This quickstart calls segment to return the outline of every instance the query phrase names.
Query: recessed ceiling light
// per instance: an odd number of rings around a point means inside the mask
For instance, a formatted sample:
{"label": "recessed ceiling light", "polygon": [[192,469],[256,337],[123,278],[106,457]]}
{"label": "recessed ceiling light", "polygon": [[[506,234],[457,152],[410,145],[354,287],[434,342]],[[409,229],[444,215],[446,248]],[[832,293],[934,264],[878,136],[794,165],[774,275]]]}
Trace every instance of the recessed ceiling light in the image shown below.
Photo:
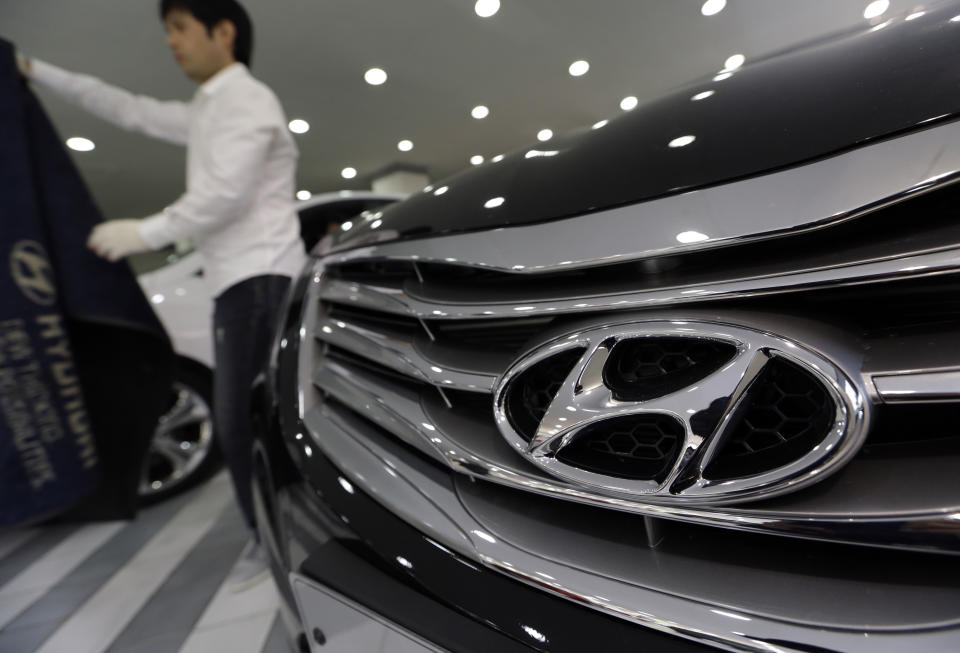
{"label": "recessed ceiling light", "polygon": [[95,149],[95,145],[93,141],[82,137],[72,137],[66,140],[66,145],[71,149],[80,152],[87,152]]}
{"label": "recessed ceiling light", "polygon": [[298,134],[302,134],[308,132],[310,128],[309,122],[301,119],[294,119],[289,122],[288,127],[291,132]]}
{"label": "recessed ceiling light", "polygon": [[307,190],[299,190],[296,194],[297,199],[302,200],[308,200],[312,197],[312,193]]}
{"label": "recessed ceiling light", "polygon": [[708,0],[701,6],[701,13],[705,16],[711,16],[716,14],[723,10],[727,4],[726,0]]}
{"label": "recessed ceiling light", "polygon": [[685,135],[676,138],[670,141],[668,145],[672,148],[677,148],[686,146],[694,142],[696,138],[692,135]]}
{"label": "recessed ceiling light", "polygon": [[727,72],[734,71],[738,69],[744,64],[745,60],[745,56],[742,54],[734,54],[726,59],[723,71]]}
{"label": "recessed ceiling light", "polygon": [[708,90],[699,93],[691,97],[691,101],[699,101],[710,97],[716,92],[713,90]]}
{"label": "recessed ceiling light", "polygon": [[399,151],[407,152],[413,149],[414,145],[410,140],[405,139],[398,142],[397,147]]}
{"label": "recessed ceiling light", "polygon": [[351,179],[357,177],[357,170],[352,167],[345,167],[341,172],[341,176],[346,179]]}
{"label": "recessed ceiling light", "polygon": [[477,0],[475,7],[475,12],[479,17],[486,18],[493,16],[500,10],[500,0]]}
{"label": "recessed ceiling light", "polygon": [[483,105],[479,105],[474,107],[471,111],[472,117],[479,120],[486,118],[489,114],[489,108]]}
{"label": "recessed ceiling light", "polygon": [[722,81],[729,78],[734,74],[731,72],[722,72],[713,77],[713,81]]}
{"label": "recessed ceiling light", "polygon": [[871,19],[879,16],[886,12],[889,7],[889,0],[875,0],[868,4],[863,13],[864,18]]}
{"label": "recessed ceiling light", "polygon": [[387,73],[383,70],[379,68],[371,68],[364,73],[364,78],[367,83],[371,85],[383,85],[387,80]]}
{"label": "recessed ceiling light", "polygon": [[599,129],[607,125],[609,121],[610,120],[604,119],[592,125],[592,129]]}
{"label": "recessed ceiling light", "polygon": [[620,104],[621,109],[625,111],[629,111],[634,109],[638,104],[638,99],[634,96],[628,96],[623,99]]}
{"label": "recessed ceiling light", "polygon": [[581,76],[585,74],[589,71],[590,66],[588,62],[584,60],[579,60],[572,63],[569,67],[569,71],[570,75],[577,77]]}
{"label": "recessed ceiling light", "polygon": [[505,201],[505,197],[494,197],[485,202],[484,207],[487,208],[496,208],[503,205]]}
{"label": "recessed ceiling light", "polygon": [[541,129],[537,134],[537,139],[542,142],[550,140],[553,136],[552,130],[548,129]]}
{"label": "recessed ceiling light", "polygon": [[479,165],[483,163],[485,158],[481,155],[475,155],[470,158],[470,163],[473,165]]}

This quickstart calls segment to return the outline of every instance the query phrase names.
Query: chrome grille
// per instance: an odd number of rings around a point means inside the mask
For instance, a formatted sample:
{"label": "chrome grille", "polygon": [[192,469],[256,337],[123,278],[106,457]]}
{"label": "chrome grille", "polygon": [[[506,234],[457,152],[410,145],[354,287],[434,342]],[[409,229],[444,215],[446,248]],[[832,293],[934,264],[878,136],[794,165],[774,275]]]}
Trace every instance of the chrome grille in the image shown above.
{"label": "chrome grille", "polygon": [[[953,277],[931,276],[929,271],[960,268],[960,260],[941,244],[937,252],[903,250],[895,261],[862,257],[816,273],[788,273],[733,280],[726,270],[709,284],[678,285],[625,293],[594,291],[586,297],[560,297],[553,274],[524,275],[523,294],[539,282],[556,299],[524,302],[511,284],[498,284],[498,301],[490,303],[482,291],[477,298],[470,283],[459,296],[448,285],[431,285],[434,278],[457,279],[447,264],[429,267],[414,261],[365,261],[333,255],[321,263],[313,292],[317,309],[315,332],[319,344],[333,354],[312,374],[320,391],[330,394],[442,464],[464,472],[531,491],[630,511],[664,513],[648,504],[604,497],[544,474],[522,459],[504,443],[492,421],[490,392],[499,377],[526,346],[585,320],[595,321],[640,306],[688,314],[707,298],[715,303],[707,313],[720,316],[730,307],[741,310],[788,303],[798,284],[804,286],[804,304],[813,307],[821,294],[829,306],[837,288],[859,282],[867,295],[900,284],[950,284]],[[796,449],[813,447],[823,434],[827,403],[809,389],[796,393],[788,392],[756,401],[707,474],[719,479],[734,473],[763,472],[795,455]],[[638,392],[651,368],[643,366],[644,356],[671,357],[658,373],[681,376],[686,382],[724,363],[723,347],[689,352],[667,352],[672,343],[662,342],[658,352],[618,350],[613,385],[622,384],[624,393]],[[758,528],[740,521],[743,513],[778,517],[762,530],[801,535],[794,520],[818,515],[817,505],[802,493],[759,505],[715,510],[700,507],[667,515],[734,528]],[[556,380],[567,371],[531,368],[526,387],[508,409],[516,430],[531,437],[555,389]],[[960,503],[960,489],[933,497],[919,491],[904,519],[936,513]],[[884,498],[862,505],[853,492],[824,504],[823,515],[861,514],[868,523]],[[893,543],[837,532],[826,538],[881,545]],[[841,475],[856,477],[862,467],[855,459]],[[586,441],[580,446],[598,455],[605,445]],[[611,446],[606,453],[614,460],[621,450]],[[489,277],[503,277],[504,272],[482,271]],[[468,269],[459,276],[476,281]],[[944,366],[940,356],[930,365]],[[910,267],[919,258],[928,264]],[[477,398],[468,402],[462,391]],[[884,351],[881,341],[874,351]]]}

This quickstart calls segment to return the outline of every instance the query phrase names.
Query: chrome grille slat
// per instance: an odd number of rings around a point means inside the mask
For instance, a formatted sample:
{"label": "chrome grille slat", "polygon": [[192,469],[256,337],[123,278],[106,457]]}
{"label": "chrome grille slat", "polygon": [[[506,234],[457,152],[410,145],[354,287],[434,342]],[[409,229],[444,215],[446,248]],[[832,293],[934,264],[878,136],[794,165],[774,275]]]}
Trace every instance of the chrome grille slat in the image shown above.
{"label": "chrome grille slat", "polygon": [[402,336],[394,335],[387,330],[377,331],[340,320],[321,317],[318,321],[315,335],[318,339],[368,358],[418,380],[447,388],[479,392],[490,392],[496,379],[496,373],[479,373],[463,372],[448,366],[446,361],[427,358],[420,352],[415,344]]}
{"label": "chrome grille slat", "polygon": [[465,293],[462,300],[455,302],[434,300],[424,296],[415,284],[407,283],[404,289],[325,278],[319,290],[322,299],[424,319],[475,319],[590,312],[600,310],[622,310],[659,307],[699,302],[706,300],[743,298],[846,284],[867,284],[960,271],[960,246],[939,251],[886,260],[855,263],[827,269],[750,278],[721,280],[709,283],[615,294],[599,294],[584,297],[529,300],[520,297],[486,302],[473,300]]}
{"label": "chrome grille slat", "polygon": [[[349,369],[345,366],[325,359],[317,369],[313,381],[317,388],[332,395],[341,402],[364,411],[365,416],[380,427],[388,430],[403,441],[435,458],[443,459],[438,453],[436,446],[430,443],[429,431],[416,418],[423,414],[419,407],[419,394],[416,390],[388,384],[363,371]],[[321,406],[313,410],[322,410]]]}

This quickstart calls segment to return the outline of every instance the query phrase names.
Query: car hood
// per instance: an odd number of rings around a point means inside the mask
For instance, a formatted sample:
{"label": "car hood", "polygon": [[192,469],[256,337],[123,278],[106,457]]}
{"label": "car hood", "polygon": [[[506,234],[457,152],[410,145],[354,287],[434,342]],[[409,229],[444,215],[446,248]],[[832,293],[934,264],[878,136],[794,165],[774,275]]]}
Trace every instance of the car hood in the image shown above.
{"label": "car hood", "polygon": [[[462,172],[376,214],[338,235],[337,249],[380,241],[548,221],[637,202],[767,172],[833,154],[882,138],[956,117],[960,111],[960,28],[958,3],[948,3],[908,21],[902,15],[748,64],[725,79],[707,78],[595,127],[583,129]],[[714,93],[701,99],[693,99],[708,90]]]}

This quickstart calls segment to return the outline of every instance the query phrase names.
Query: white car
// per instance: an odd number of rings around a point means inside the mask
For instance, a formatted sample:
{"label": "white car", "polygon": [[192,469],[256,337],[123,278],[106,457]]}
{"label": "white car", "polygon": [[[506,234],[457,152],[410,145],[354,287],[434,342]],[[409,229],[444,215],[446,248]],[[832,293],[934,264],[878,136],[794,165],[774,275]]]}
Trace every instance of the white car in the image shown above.
{"label": "white car", "polygon": [[[212,372],[214,364],[211,324],[213,301],[205,282],[199,253],[191,250],[184,253],[172,253],[163,267],[138,276],[138,281],[170,337],[177,357],[177,373],[171,392],[169,410],[160,418],[144,463],[139,491],[142,502],[155,501],[193,485],[219,466],[220,456],[214,435],[212,404]],[[404,196],[363,191],[341,191],[317,195],[298,204],[302,236],[309,252],[327,232],[329,225],[338,225],[357,215],[403,198]]]}

